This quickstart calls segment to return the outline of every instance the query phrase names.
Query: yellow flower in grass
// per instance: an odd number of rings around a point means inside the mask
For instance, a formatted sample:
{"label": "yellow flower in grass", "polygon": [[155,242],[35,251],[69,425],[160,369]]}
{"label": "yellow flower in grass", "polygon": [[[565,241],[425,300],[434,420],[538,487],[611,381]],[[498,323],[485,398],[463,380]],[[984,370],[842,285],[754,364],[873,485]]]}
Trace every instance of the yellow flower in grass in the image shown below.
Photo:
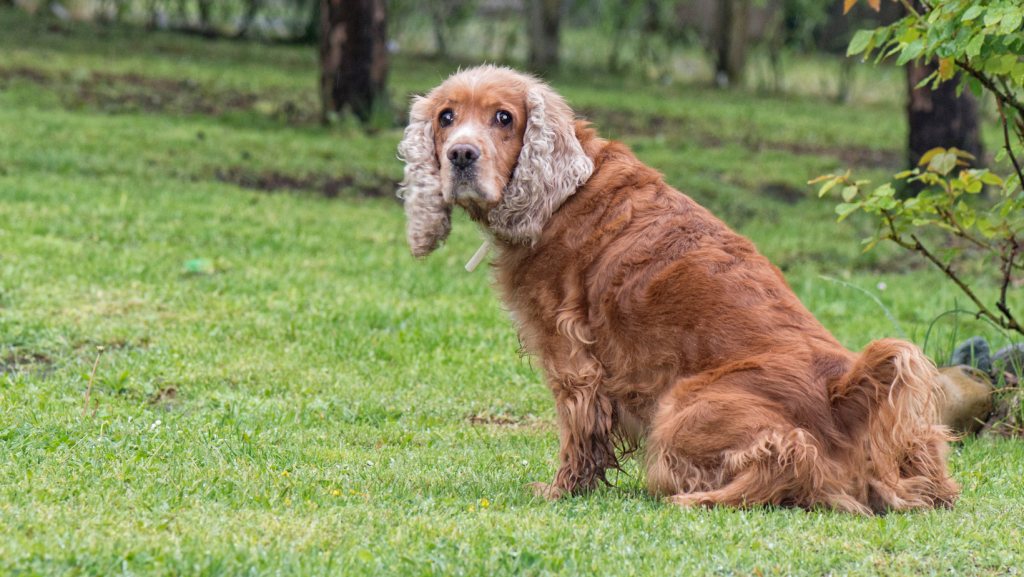
{"label": "yellow flower in grass", "polygon": [[489,502],[487,498],[479,499],[479,503],[481,507],[487,507],[489,506]]}

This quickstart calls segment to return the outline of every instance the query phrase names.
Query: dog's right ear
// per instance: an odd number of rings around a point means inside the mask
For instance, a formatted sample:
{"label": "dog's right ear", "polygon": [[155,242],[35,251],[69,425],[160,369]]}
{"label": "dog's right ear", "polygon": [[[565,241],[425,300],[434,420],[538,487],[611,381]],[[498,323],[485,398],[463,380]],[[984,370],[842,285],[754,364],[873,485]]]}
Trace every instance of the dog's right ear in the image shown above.
{"label": "dog's right ear", "polygon": [[404,176],[397,194],[403,199],[407,218],[407,239],[413,256],[421,258],[436,250],[450,233],[452,206],[444,200],[441,189],[440,166],[435,147],[433,125],[433,110],[428,98],[415,97],[410,113],[410,122],[398,147],[399,158],[405,161]]}

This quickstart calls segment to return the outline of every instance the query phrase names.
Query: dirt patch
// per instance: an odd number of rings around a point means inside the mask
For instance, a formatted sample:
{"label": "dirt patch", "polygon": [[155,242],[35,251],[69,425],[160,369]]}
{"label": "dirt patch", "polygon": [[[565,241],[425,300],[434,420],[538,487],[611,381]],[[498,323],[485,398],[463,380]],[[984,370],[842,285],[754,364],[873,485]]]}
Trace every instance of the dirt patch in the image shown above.
{"label": "dirt patch", "polygon": [[471,425],[493,426],[503,428],[521,428],[544,429],[553,428],[553,424],[536,418],[532,415],[519,416],[508,414],[491,414],[483,413],[469,415],[465,418]]}
{"label": "dirt patch", "polygon": [[243,188],[271,193],[282,191],[309,191],[316,192],[327,198],[336,198],[349,191],[367,198],[398,198],[395,194],[397,187],[394,181],[381,177],[358,178],[351,175],[334,175],[323,173],[308,173],[304,175],[290,175],[274,171],[255,171],[238,167],[216,169],[215,176],[218,181],[234,184]]}
{"label": "dirt patch", "polygon": [[761,186],[759,190],[761,194],[788,204],[795,204],[801,200],[807,198],[806,193],[798,188],[786,183],[770,183]]}
{"label": "dirt patch", "polygon": [[44,375],[52,372],[55,362],[48,356],[42,353],[22,351],[18,351],[10,354],[4,357],[0,361],[0,374],[12,375],[18,373],[34,373]]}
{"label": "dirt patch", "polygon": [[589,107],[578,110],[579,115],[591,121],[610,137],[619,138],[633,136],[646,137],[683,135],[707,148],[718,148],[728,143],[740,145],[754,152],[771,151],[783,151],[793,154],[837,157],[844,165],[851,167],[881,168],[895,170],[902,168],[905,160],[901,152],[894,150],[875,150],[864,147],[826,147],[792,143],[778,143],[742,138],[723,140],[720,136],[700,129],[684,118],[673,118],[624,110]]}
{"label": "dirt patch", "polygon": [[495,425],[503,427],[517,427],[523,422],[514,418],[502,416],[488,416],[474,415],[469,417],[468,416],[468,421],[475,425]]}
{"label": "dirt patch", "polygon": [[181,404],[180,394],[177,388],[173,386],[165,386],[160,389],[150,397],[147,403],[152,409],[165,412],[169,412]]}
{"label": "dirt patch", "polygon": [[84,108],[112,112],[147,112],[214,115],[235,111],[257,111],[294,125],[319,123],[318,105],[306,94],[264,94],[231,89],[215,89],[200,84],[191,79],[177,80],[146,77],[134,73],[120,74],[85,71],[48,73],[25,67],[10,68],[0,68],[0,89],[7,87],[13,80],[20,80],[46,87],[56,92],[64,106],[71,109]]}

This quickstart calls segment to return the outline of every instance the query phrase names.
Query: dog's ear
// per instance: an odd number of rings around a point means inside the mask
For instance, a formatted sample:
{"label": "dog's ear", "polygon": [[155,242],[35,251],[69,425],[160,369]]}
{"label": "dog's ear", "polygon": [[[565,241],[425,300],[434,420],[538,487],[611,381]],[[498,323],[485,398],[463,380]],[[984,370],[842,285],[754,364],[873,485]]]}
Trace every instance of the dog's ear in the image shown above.
{"label": "dog's ear", "polygon": [[590,176],[594,168],[593,162],[585,153],[575,134],[575,124],[573,112],[560,96],[547,86],[538,83],[529,88],[526,95],[527,123],[517,165],[498,205],[488,213],[488,221],[496,236],[516,244],[532,244],[536,242],[547,220]]}
{"label": "dog's ear", "polygon": [[410,112],[410,122],[398,147],[400,158],[405,161],[404,176],[398,194],[403,198],[407,222],[407,239],[413,256],[421,258],[436,250],[450,233],[452,206],[444,200],[441,188],[439,160],[436,155],[432,118],[433,108],[428,98],[416,97]]}

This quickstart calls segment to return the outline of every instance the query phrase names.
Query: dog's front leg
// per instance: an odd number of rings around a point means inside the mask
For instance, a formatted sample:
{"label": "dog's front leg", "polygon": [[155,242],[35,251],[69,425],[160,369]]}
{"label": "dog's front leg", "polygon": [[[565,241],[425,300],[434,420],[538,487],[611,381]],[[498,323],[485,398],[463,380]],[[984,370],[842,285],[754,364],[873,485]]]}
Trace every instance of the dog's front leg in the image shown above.
{"label": "dog's front leg", "polygon": [[613,403],[601,389],[603,371],[599,363],[587,354],[581,352],[572,356],[564,366],[549,366],[548,383],[555,397],[560,436],[559,468],[552,483],[533,483],[535,494],[551,499],[594,489],[600,481],[606,482],[605,470],[618,467],[612,436],[614,412]]}

